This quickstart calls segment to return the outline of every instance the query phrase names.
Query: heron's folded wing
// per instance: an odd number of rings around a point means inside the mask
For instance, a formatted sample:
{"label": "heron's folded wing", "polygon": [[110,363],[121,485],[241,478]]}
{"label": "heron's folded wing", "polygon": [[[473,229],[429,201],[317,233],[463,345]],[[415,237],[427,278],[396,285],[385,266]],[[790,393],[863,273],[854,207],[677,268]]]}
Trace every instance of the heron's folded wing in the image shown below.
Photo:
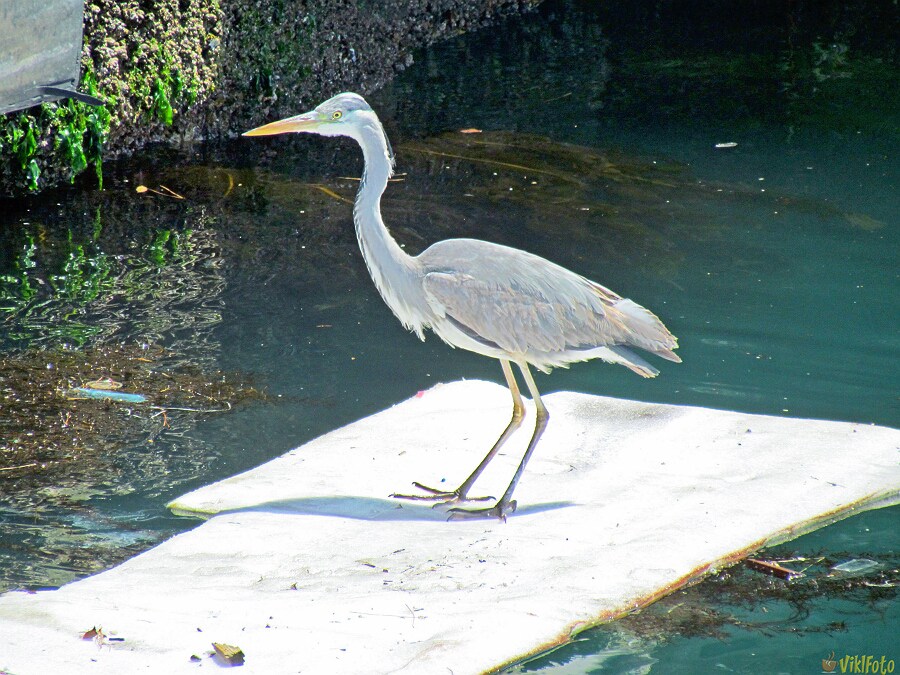
{"label": "heron's folded wing", "polygon": [[424,288],[430,305],[437,314],[444,316],[473,338],[498,347],[513,355],[531,352],[558,352],[582,346],[613,343],[613,336],[603,335],[603,309],[598,300],[592,302],[587,293],[583,299],[574,292],[558,300],[538,285],[518,282],[514,279],[499,280],[478,278],[461,272],[431,272],[424,277]]}

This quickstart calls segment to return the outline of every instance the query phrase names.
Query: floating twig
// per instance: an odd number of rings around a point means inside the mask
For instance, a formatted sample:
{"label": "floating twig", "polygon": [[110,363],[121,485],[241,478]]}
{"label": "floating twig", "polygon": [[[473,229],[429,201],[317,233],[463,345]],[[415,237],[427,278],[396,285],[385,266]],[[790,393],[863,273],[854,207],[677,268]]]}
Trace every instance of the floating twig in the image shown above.
{"label": "floating twig", "polygon": [[36,467],[40,464],[36,462],[32,462],[25,464],[9,467],[0,467],[0,471],[10,471],[27,468]]}
{"label": "floating twig", "polygon": [[202,413],[211,413],[228,412],[232,410],[231,402],[225,401],[226,408],[212,409],[204,409],[184,407],[164,406],[149,406],[150,408],[160,411],[150,416],[154,418],[160,415],[164,415],[169,411],[178,411]]}
{"label": "floating twig", "polygon": [[184,200],[184,197],[164,185],[160,185],[161,190],[157,190],[143,185],[138,185],[134,190],[139,194],[143,194],[149,192],[160,196],[173,198],[179,200]]}
{"label": "floating twig", "polygon": [[783,579],[788,580],[804,576],[803,573],[785,567],[773,561],[767,561],[756,559],[748,558],[745,562],[751,569]]}
{"label": "floating twig", "polygon": [[338,194],[326,186],[321,184],[312,183],[307,185],[321,191],[327,195],[335,199],[353,205],[354,201]]}

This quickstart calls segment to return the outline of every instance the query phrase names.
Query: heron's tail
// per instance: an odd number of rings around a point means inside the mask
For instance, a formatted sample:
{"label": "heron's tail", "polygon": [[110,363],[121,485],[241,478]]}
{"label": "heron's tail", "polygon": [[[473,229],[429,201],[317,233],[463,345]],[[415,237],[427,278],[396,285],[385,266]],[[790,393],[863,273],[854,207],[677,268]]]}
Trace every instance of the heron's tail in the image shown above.
{"label": "heron's tail", "polygon": [[618,357],[615,362],[625,366],[635,373],[646,378],[652,378],[658,375],[659,371],[631,350],[623,346],[618,345],[607,348]]}
{"label": "heron's tail", "polygon": [[[677,338],[671,333],[657,316],[645,308],[629,299],[625,298],[618,301],[609,309],[619,314],[618,318],[624,330],[622,340],[629,347],[637,347],[667,360],[675,362],[681,362],[681,358],[672,351],[678,348]],[[639,359],[635,354],[631,353],[632,357]],[[641,362],[640,366],[649,365]],[[654,376],[655,374],[643,376]]]}

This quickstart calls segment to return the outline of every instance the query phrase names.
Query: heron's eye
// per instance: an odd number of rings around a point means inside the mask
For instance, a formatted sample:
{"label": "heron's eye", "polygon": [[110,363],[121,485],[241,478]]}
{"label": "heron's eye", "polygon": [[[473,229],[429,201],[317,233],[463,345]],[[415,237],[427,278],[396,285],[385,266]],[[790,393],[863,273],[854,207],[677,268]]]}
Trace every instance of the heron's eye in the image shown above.
{"label": "heron's eye", "polygon": [[342,112],[340,111],[334,111],[332,115],[332,120],[337,120],[341,118],[342,116]]}

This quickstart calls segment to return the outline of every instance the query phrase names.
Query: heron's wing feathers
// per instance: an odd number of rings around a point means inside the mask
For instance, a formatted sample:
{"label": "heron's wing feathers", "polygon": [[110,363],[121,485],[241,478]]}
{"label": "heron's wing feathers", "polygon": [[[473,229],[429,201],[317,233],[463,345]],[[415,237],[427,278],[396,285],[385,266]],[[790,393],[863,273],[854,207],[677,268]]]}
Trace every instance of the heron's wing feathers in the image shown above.
{"label": "heron's wing feathers", "polygon": [[676,340],[656,317],[646,309],[583,277],[539,257],[522,251],[475,240],[447,240],[430,248],[419,257],[425,265],[424,288],[429,304],[438,315],[445,316],[472,338],[497,347],[513,355],[571,352],[618,345],[639,347],[675,361],[679,359],[671,350],[677,347]]}
{"label": "heron's wing feathers", "polygon": [[596,337],[581,328],[583,321],[577,320],[575,307],[562,305],[522,287],[498,285],[464,273],[446,273],[434,272],[425,277],[426,294],[432,307],[473,338],[513,354],[525,354],[529,352],[556,352],[566,350],[571,344]]}

